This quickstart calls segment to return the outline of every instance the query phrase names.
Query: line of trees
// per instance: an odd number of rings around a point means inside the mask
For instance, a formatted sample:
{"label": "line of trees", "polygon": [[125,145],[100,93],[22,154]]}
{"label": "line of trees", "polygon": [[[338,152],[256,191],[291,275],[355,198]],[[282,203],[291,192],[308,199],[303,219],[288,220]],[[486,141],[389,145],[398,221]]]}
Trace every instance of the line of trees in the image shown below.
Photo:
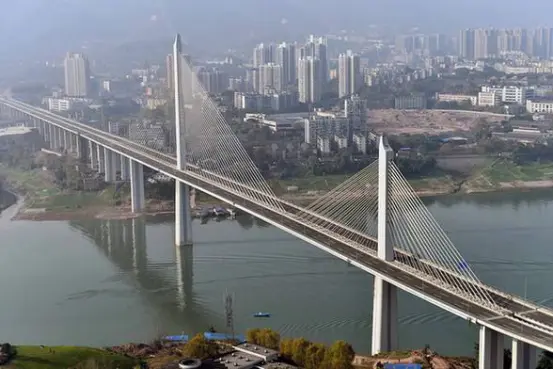
{"label": "line of trees", "polygon": [[344,341],[337,341],[328,347],[323,344],[309,341],[303,338],[288,339],[280,340],[280,334],[266,327],[262,329],[252,329],[247,331],[246,337],[248,342],[254,344],[274,349],[279,351],[282,357],[305,369],[351,369],[355,353],[351,345]]}

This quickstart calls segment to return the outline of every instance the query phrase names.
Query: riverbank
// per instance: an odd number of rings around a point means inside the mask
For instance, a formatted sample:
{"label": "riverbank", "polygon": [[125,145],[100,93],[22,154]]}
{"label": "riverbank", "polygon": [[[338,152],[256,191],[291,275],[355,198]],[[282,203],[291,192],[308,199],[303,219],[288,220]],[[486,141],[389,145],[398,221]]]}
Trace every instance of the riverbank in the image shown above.
{"label": "riverbank", "polygon": [[139,362],[134,358],[114,353],[104,349],[72,346],[15,346],[16,353],[13,359],[7,365],[3,366],[7,369],[49,369],[70,368],[77,369],[98,368],[102,367],[107,368],[133,369]]}
{"label": "riverbank", "polygon": [[[61,191],[54,183],[50,173],[42,170],[22,171],[4,166],[0,166],[0,175],[5,178],[5,187],[24,197],[25,201],[12,220],[68,220],[97,218],[104,219],[129,219],[139,216],[131,211],[130,195],[128,185],[117,189],[115,185],[108,186],[101,190],[88,192],[80,191]],[[408,180],[416,193],[421,197],[462,194],[509,191],[527,191],[538,189],[552,188],[552,163],[518,166],[506,161],[495,161],[465,177],[441,173],[428,177]],[[345,175],[332,175],[328,176],[298,178],[269,182],[276,194],[285,200],[298,205],[306,205],[316,200],[349,177]],[[173,213],[174,206],[173,201],[147,199],[144,212],[139,215],[157,215]],[[200,193],[195,200],[194,216],[200,217],[206,208],[220,206],[219,202]],[[4,201],[4,208],[9,207],[9,202]]]}
{"label": "riverbank", "polygon": [[[145,367],[152,369],[161,369],[183,358],[182,344],[128,344],[103,349],[73,346],[15,346],[16,352],[14,357],[5,367],[9,369],[53,369],[64,368],[83,369],[100,367],[126,369]],[[355,369],[371,369],[376,368],[378,363],[384,364],[389,363],[416,363],[423,364],[428,360],[430,364],[426,367],[432,369],[472,369],[472,358],[464,357],[449,357],[441,356],[435,353],[425,354],[425,350],[405,350],[385,353],[373,356],[355,355],[352,364]]]}

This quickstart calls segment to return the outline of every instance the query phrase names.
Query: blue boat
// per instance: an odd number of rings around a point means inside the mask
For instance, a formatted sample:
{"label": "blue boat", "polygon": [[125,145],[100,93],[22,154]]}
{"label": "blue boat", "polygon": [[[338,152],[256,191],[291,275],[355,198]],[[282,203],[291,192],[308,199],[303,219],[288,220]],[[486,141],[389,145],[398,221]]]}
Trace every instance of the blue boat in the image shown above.
{"label": "blue boat", "polygon": [[257,318],[268,318],[272,315],[270,313],[264,312],[258,312],[253,315],[253,316]]}

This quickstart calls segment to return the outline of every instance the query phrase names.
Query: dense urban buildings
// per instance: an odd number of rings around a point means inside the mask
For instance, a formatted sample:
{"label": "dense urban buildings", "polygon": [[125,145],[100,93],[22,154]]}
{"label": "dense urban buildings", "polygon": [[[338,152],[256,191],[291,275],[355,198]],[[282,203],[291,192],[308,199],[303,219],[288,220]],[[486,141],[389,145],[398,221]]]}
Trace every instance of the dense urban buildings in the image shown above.
{"label": "dense urban buildings", "polygon": [[532,30],[524,29],[466,29],[460,31],[458,39],[459,44],[458,49],[459,55],[465,59],[476,60],[474,59],[497,58],[506,52],[520,51],[530,56],[547,59],[553,57],[552,48],[552,27],[543,27]]}

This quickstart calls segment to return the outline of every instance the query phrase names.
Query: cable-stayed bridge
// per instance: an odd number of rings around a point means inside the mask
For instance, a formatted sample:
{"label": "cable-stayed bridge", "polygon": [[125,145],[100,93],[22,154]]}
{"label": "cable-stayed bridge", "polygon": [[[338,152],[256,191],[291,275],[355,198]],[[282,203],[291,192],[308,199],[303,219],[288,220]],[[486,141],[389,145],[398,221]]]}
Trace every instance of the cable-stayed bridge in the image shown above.
{"label": "cable-stayed bridge", "polygon": [[118,171],[122,180],[130,180],[133,211],[140,212],[144,206],[144,165],[176,179],[175,208],[175,243],[179,246],[192,244],[189,192],[192,187],[253,215],[317,247],[370,273],[375,277],[374,294],[372,351],[376,353],[393,349],[396,345],[396,288],[402,289],[480,326],[480,367],[489,369],[502,366],[504,335],[513,339],[513,368],[531,368],[534,357],[533,347],[552,350],[552,310],[498,290],[481,282],[407,182],[392,159],[392,152],[384,138],[380,139],[378,160],[308,206],[301,207],[281,199],[275,195],[220,112],[217,106],[202,87],[191,67],[182,55],[180,40],[178,36],[174,45],[175,127],[173,149],[150,144],[145,138],[131,139],[128,131],[107,132],[7,97],[0,99],[0,113],[23,120],[26,125],[36,127],[53,149],[73,152],[92,167],[104,173],[106,182],[116,182]]}

